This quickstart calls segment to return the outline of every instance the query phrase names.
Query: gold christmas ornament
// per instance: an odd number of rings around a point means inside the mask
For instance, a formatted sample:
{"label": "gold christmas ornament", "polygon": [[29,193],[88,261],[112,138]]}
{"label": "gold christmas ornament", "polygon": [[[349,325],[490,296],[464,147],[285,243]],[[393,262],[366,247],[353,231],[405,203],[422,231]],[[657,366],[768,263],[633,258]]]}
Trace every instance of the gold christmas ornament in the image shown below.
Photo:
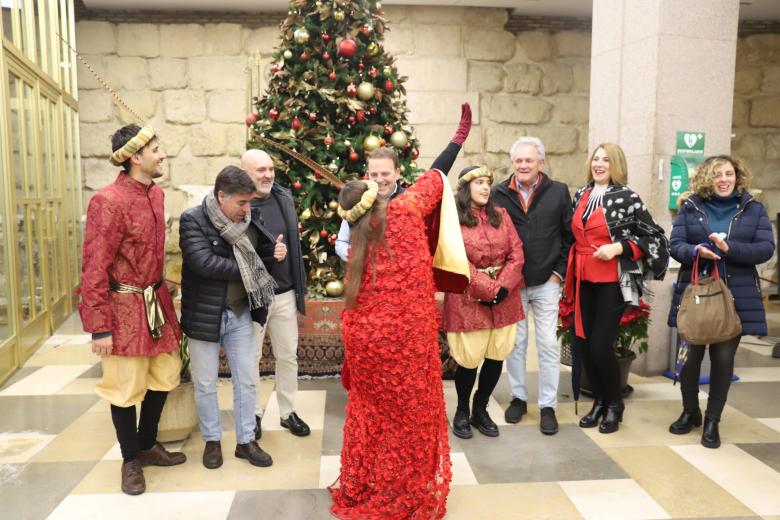
{"label": "gold christmas ornament", "polygon": [[372,42],[367,47],[368,53],[372,56],[377,56],[380,50],[379,47],[376,43]]}
{"label": "gold christmas ornament", "polygon": [[333,210],[333,211],[337,210],[338,206],[338,202],[334,200],[331,200],[328,204],[329,209]]}
{"label": "gold christmas ornament", "polygon": [[363,149],[368,153],[380,147],[381,146],[380,139],[373,135],[367,135],[362,144],[363,144]]}
{"label": "gold christmas ornament", "polygon": [[345,16],[344,12],[340,10],[336,10],[333,15],[333,16],[335,20],[340,22],[344,20]]}
{"label": "gold christmas ornament", "polygon": [[334,161],[333,161],[328,165],[328,169],[333,173],[335,173],[337,172],[339,168],[338,164]]}
{"label": "gold christmas ornament", "polygon": [[293,56],[292,52],[288,49],[289,50],[285,50],[283,54],[283,57],[288,60],[292,58]]}
{"label": "gold christmas ornament", "polygon": [[332,280],[325,285],[325,290],[328,295],[332,297],[338,297],[342,295],[344,291],[344,283],[339,280]]}
{"label": "gold christmas ornament", "polygon": [[367,101],[374,97],[374,85],[368,82],[363,82],[358,85],[357,93],[360,100]]}
{"label": "gold christmas ornament", "polygon": [[385,66],[383,69],[383,75],[387,77],[391,76],[392,74],[392,68],[389,66]]}
{"label": "gold christmas ornament", "polygon": [[390,141],[393,146],[400,149],[407,145],[408,139],[406,133],[399,130],[394,132],[390,137]]}
{"label": "gold christmas ornament", "polygon": [[296,43],[300,44],[304,44],[309,41],[310,35],[307,29],[303,27],[295,30],[293,34],[293,37]]}
{"label": "gold christmas ornament", "polygon": [[307,220],[311,218],[311,211],[308,209],[304,209],[306,210],[303,210],[300,216],[300,219],[303,220]]}

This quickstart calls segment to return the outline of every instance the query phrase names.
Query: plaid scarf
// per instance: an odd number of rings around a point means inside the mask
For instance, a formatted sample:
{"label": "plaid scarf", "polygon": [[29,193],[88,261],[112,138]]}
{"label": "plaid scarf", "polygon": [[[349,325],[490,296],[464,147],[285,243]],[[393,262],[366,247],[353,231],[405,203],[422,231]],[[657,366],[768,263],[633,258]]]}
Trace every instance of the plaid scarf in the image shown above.
{"label": "plaid scarf", "polygon": [[244,221],[240,222],[233,222],[224,215],[214,194],[211,190],[206,197],[206,210],[209,218],[222,238],[231,245],[239,268],[243,284],[248,296],[250,310],[262,307],[268,308],[273,301],[276,284],[256,252],[246,232],[251,222],[251,213],[246,214]]}

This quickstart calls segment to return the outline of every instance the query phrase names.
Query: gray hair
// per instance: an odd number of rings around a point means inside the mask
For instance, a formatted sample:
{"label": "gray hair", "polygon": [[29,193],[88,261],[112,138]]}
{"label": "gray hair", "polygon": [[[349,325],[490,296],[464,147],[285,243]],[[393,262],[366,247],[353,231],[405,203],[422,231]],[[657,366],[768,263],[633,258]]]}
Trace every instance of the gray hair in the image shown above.
{"label": "gray hair", "polygon": [[531,136],[523,136],[516,140],[510,149],[510,159],[514,159],[514,158],[519,147],[524,146],[530,145],[535,147],[537,151],[538,160],[545,160],[545,149],[543,144],[539,138]]}

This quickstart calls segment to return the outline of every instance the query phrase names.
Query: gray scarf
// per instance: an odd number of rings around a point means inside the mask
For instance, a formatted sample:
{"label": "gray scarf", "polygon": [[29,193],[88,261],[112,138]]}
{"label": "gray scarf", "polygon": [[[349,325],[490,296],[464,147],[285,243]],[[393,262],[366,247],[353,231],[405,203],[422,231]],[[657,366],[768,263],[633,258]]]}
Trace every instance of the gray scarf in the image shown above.
{"label": "gray scarf", "polygon": [[275,281],[267,271],[262,261],[256,252],[246,232],[251,221],[251,213],[246,214],[244,221],[240,222],[233,222],[224,215],[214,194],[211,190],[205,198],[208,217],[222,238],[232,245],[234,254],[238,264],[243,284],[248,296],[250,310],[262,307],[269,308],[274,298]]}

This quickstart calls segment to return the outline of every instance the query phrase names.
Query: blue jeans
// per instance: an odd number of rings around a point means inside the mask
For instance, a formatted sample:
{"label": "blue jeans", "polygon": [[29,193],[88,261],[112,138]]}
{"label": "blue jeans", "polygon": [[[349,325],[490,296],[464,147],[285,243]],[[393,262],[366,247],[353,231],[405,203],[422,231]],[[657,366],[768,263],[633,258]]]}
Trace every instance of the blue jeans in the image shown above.
{"label": "blue jeans", "polygon": [[560,368],[560,351],[556,335],[561,284],[556,282],[548,281],[543,284],[521,289],[521,298],[527,319],[518,322],[515,346],[507,361],[507,368],[512,397],[528,401],[528,391],[526,383],[526,355],[528,343],[528,317],[530,308],[534,317],[536,344],[539,359],[538,404],[540,408],[549,407],[556,408]]}
{"label": "blue jeans", "polygon": [[200,428],[204,441],[220,441],[222,431],[217,392],[217,385],[220,344],[224,349],[230,363],[233,386],[234,408],[236,439],[239,444],[245,444],[254,440],[255,417],[254,412],[257,388],[254,375],[257,371],[255,339],[250,311],[246,310],[237,317],[231,310],[226,309],[222,316],[219,342],[210,342],[189,338],[189,346],[196,402]]}

